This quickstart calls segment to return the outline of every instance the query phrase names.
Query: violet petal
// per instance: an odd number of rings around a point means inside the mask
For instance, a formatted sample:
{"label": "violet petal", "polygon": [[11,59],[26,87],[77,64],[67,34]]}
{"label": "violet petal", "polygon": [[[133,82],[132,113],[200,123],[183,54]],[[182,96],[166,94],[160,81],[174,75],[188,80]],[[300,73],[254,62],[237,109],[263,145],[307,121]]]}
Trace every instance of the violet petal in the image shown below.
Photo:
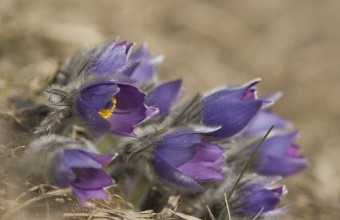
{"label": "violet petal", "polygon": [[110,73],[114,73],[120,68],[126,64],[127,60],[127,49],[130,47],[127,47],[126,42],[116,43],[118,42],[114,41],[113,42],[107,45],[107,46],[102,52],[99,56],[94,65],[95,66],[94,71],[95,73],[99,74]]}
{"label": "violet petal", "polygon": [[180,79],[176,80],[164,83],[156,87],[154,91],[152,91],[150,95],[147,99],[146,102],[149,106],[153,106],[158,108],[159,109],[159,113],[162,114],[168,111],[174,103],[178,97],[181,87],[182,81],[183,80]]}
{"label": "violet petal", "polygon": [[226,88],[215,91],[211,94],[209,94],[202,100],[203,102],[203,104],[207,104],[211,102],[211,101],[218,100],[223,101],[221,100],[239,99],[251,88],[255,86],[256,84],[260,82],[260,79],[255,79],[241,86],[232,88]]}
{"label": "violet petal", "polygon": [[241,196],[237,203],[240,207],[237,211],[238,214],[252,214],[256,215],[260,212],[267,212],[274,209],[277,206],[281,199],[282,195],[282,193],[277,192],[274,190],[272,190],[263,189],[256,192],[254,192],[248,195]]}
{"label": "violet petal", "polygon": [[64,152],[63,156],[66,164],[70,167],[75,168],[100,168],[110,162],[116,155],[117,154],[100,154],[92,153],[87,151],[75,149],[65,149]]}
{"label": "violet petal", "polygon": [[154,168],[157,173],[162,179],[171,184],[173,184],[182,188],[185,189],[193,191],[200,191],[204,188],[192,179],[184,175],[178,170],[167,162],[161,155],[156,152],[155,153],[154,158],[152,162]]}
{"label": "violet petal", "polygon": [[213,101],[208,105],[204,106],[203,113],[203,124],[214,127],[215,126],[222,126],[220,129],[209,134],[209,135],[220,138],[227,138],[232,136],[236,134],[242,130],[260,109],[262,105],[262,101],[257,100],[251,101],[243,101],[234,99],[229,101],[218,101],[220,100]]}
{"label": "violet petal", "polygon": [[76,181],[71,184],[79,189],[88,189],[86,190],[100,189],[106,186],[112,185],[113,181],[112,180],[104,171],[100,169],[90,168],[74,168],[73,170],[77,177]]}
{"label": "violet petal", "polygon": [[131,61],[139,61],[143,59],[146,59],[151,58],[150,51],[149,53],[148,45],[145,43],[143,43],[141,47],[136,50],[136,51],[131,54],[129,58],[130,58]]}
{"label": "violet petal", "polygon": [[135,86],[124,84],[119,84],[120,92],[115,96],[117,101],[116,108],[121,111],[129,111],[132,109],[139,108],[142,104],[143,106],[144,100],[146,95],[137,88]]}
{"label": "violet petal", "polygon": [[307,159],[303,158],[297,158],[281,157],[269,155],[266,155],[266,156],[262,158],[260,156],[257,162],[259,163],[259,168],[258,166],[257,172],[263,175],[277,175],[286,176],[291,175],[304,169],[309,166]]}
{"label": "violet petal", "polygon": [[290,147],[297,137],[298,136],[298,132],[291,132],[293,133],[289,133],[281,135],[277,135],[267,138],[267,139],[262,145],[259,152],[262,153],[262,152],[266,154],[267,155],[281,155],[283,156],[288,148]]}
{"label": "violet petal", "polygon": [[244,133],[251,134],[267,131],[273,124],[275,129],[279,129],[284,128],[290,126],[290,122],[284,118],[272,112],[265,110],[260,110],[254,117],[246,127],[244,131]]}
{"label": "violet petal", "polygon": [[224,151],[221,147],[212,143],[208,141],[203,141],[199,146],[194,157],[178,168],[182,173],[190,177],[195,180],[223,179],[223,176],[216,164],[225,160],[223,156]]}
{"label": "violet petal", "polygon": [[224,149],[222,148],[218,145],[214,144],[209,141],[207,141],[203,140],[199,145],[199,146],[195,155],[191,160],[191,161],[196,162],[200,161],[213,162],[220,159],[221,158],[223,158]]}
{"label": "violet petal", "polygon": [[214,164],[213,162],[206,162],[193,161],[189,161],[178,168],[179,172],[180,171],[185,175],[195,180],[203,180],[218,179],[222,179],[224,178],[222,174],[217,170],[215,169]]}
{"label": "violet petal", "polygon": [[94,133],[96,134],[100,134],[104,133],[110,129],[110,123],[105,119],[96,111],[92,108],[88,106],[85,102],[80,99],[78,99],[76,104],[79,115],[80,119],[81,118],[84,125],[86,127]]}
{"label": "violet petal", "polygon": [[104,83],[99,83],[89,86],[85,88],[80,91],[80,99],[84,102],[89,106],[98,111],[104,107],[107,103],[111,101],[112,97],[116,95],[119,90],[119,88],[117,84],[113,82],[102,82]]}
{"label": "violet petal", "polygon": [[167,159],[173,166],[177,167],[182,165],[192,158],[196,154],[197,148],[199,145],[200,141],[199,137],[196,136],[190,133],[186,133],[188,134],[180,134],[176,136],[164,137],[162,142],[159,144],[155,150],[158,154]]}
{"label": "violet petal", "polygon": [[76,178],[75,174],[73,172],[70,168],[65,162],[62,152],[58,152],[54,157],[52,161],[51,161],[49,173],[51,178],[51,182],[59,187],[64,188],[68,187],[70,183],[74,181]]}

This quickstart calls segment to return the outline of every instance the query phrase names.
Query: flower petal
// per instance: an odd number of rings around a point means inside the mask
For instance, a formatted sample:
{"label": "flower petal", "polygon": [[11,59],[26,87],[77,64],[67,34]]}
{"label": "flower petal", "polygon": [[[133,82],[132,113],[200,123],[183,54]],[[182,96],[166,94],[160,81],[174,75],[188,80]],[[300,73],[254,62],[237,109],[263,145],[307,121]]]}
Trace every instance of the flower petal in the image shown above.
{"label": "flower petal", "polygon": [[130,46],[128,47],[125,40],[124,42],[119,43],[118,44],[116,39],[110,43],[106,47],[101,53],[96,61],[94,65],[94,72],[98,74],[110,73],[114,73],[126,64],[127,60],[127,53]]}
{"label": "flower petal", "polygon": [[296,158],[282,157],[271,155],[267,155],[264,157],[259,157],[256,161],[259,165],[258,169],[257,167],[257,172],[263,175],[279,175],[284,176],[291,175],[304,169],[309,166],[307,159],[303,158]]}
{"label": "flower petal", "polygon": [[180,79],[176,80],[164,83],[156,87],[156,89],[152,91],[146,102],[149,106],[153,106],[158,108],[160,114],[167,112],[169,110],[176,100],[179,94],[181,87],[182,81],[183,80]]}
{"label": "flower petal", "polygon": [[195,155],[200,142],[200,138],[190,133],[185,133],[187,134],[179,134],[175,136],[173,133],[170,137],[170,135],[164,137],[162,142],[158,145],[155,151],[164,158],[175,167],[178,167],[182,165],[191,159]]}
{"label": "flower petal", "polygon": [[119,89],[118,85],[114,82],[101,82],[92,85],[85,88],[80,91],[80,99],[84,102],[89,106],[97,111],[98,111],[104,107],[107,103],[111,101],[112,97],[113,97],[118,93]]}
{"label": "flower petal", "polygon": [[208,104],[212,101],[219,100],[240,99],[241,99],[244,94],[262,80],[258,79],[255,79],[241,86],[232,88],[224,88],[217,91],[213,91],[206,94],[202,101],[203,101],[203,104]]}
{"label": "flower petal", "polygon": [[154,75],[156,71],[155,68],[155,66],[151,63],[147,61],[143,61],[145,62],[141,62],[139,66],[136,69],[131,76],[131,80],[132,79],[138,82],[145,82],[151,79]]}
{"label": "flower petal", "polygon": [[73,168],[100,168],[103,166],[102,165],[88,156],[87,152],[83,151],[84,150],[72,149],[65,149],[63,152],[63,158],[68,167]]}
{"label": "flower petal", "polygon": [[144,43],[141,47],[131,54],[130,58],[129,56],[131,62],[139,61],[140,65],[136,69],[131,76],[132,79],[137,81],[138,82],[145,82],[151,79],[155,74],[157,70],[162,62],[164,58],[163,56],[152,57],[149,51],[148,47],[146,43]]}
{"label": "flower petal", "polygon": [[110,129],[110,123],[101,116],[97,111],[90,107],[83,101],[79,98],[76,103],[79,116],[81,120],[85,127],[86,127],[94,133],[99,135],[103,133],[104,133]]}
{"label": "flower petal", "polygon": [[108,132],[124,135],[130,136],[134,136],[133,129],[134,131],[134,126],[140,123],[146,119],[147,117],[148,109],[143,105],[136,109],[132,109],[129,111],[122,111],[116,110],[108,120],[111,122],[111,126]]}
{"label": "flower petal", "polygon": [[257,100],[251,101],[244,101],[238,100],[232,99],[234,100],[221,101],[217,100],[210,103],[204,106],[202,116],[204,125],[210,126],[214,127],[221,126],[221,128],[209,134],[210,135],[219,138],[227,138],[232,136],[236,134],[242,130],[260,109],[262,105],[262,101]]}
{"label": "flower petal", "polygon": [[111,161],[116,155],[117,154],[100,154],[92,153],[87,151],[76,149],[65,149],[63,155],[65,162],[69,167],[74,168],[100,168],[102,167]]}
{"label": "flower petal", "polygon": [[107,119],[111,124],[109,132],[130,136],[134,136],[133,130],[133,126],[137,125],[146,119],[153,111],[144,105],[145,94],[135,87],[131,85],[125,84],[119,84],[120,91],[115,97],[117,101],[116,108],[111,117]]}
{"label": "flower petal", "polygon": [[130,110],[135,109],[139,108],[143,105],[146,94],[142,92],[136,87],[131,85],[125,84],[119,84],[120,92],[115,96],[117,100],[116,109],[116,111],[122,112],[127,111],[132,111]]}
{"label": "flower petal", "polygon": [[277,189],[273,190],[271,190],[263,189],[256,192],[254,192],[248,195],[240,196],[238,201],[236,203],[237,206],[241,206],[237,209],[237,214],[252,214],[256,215],[260,212],[265,212],[273,210],[277,206],[281,199],[282,195],[282,187],[280,187],[281,191]]}
{"label": "flower petal", "polygon": [[188,162],[179,167],[177,169],[185,175],[195,180],[205,180],[218,179],[222,179],[224,178],[222,174],[217,170],[216,169],[213,162],[206,162],[192,161],[188,161]]}
{"label": "flower petal", "polygon": [[254,117],[246,127],[244,131],[244,133],[251,134],[258,133],[266,131],[273,125],[276,126],[273,128],[277,129],[286,128],[284,127],[288,127],[292,124],[289,121],[282,117],[274,113],[267,110],[260,110]]}
{"label": "flower petal", "polygon": [[258,179],[255,178],[255,179],[248,182],[247,182],[238,188],[237,191],[238,193],[242,193],[253,192],[258,191],[265,188],[269,188],[273,185],[275,184],[282,179],[282,177],[276,176],[272,177],[263,177],[263,178],[258,180]]}
{"label": "flower petal", "polygon": [[[110,133],[118,134],[126,136],[135,136],[134,132],[134,127],[132,127],[136,124],[134,122],[137,120],[133,119],[136,117],[131,117],[131,114],[126,113],[125,115],[123,114],[112,114],[112,115],[108,120],[111,122],[110,127],[108,131]],[[131,124],[131,122],[130,120],[133,120]]]}
{"label": "flower petal", "polygon": [[184,175],[178,170],[167,162],[161,155],[156,152],[154,156],[155,156],[152,162],[154,168],[158,175],[164,180],[169,183],[177,186],[183,189],[185,189],[193,191],[198,191],[203,190],[203,187],[196,182],[192,179]]}
{"label": "flower petal", "polygon": [[64,159],[62,151],[59,151],[54,157],[51,162],[49,172],[51,182],[59,187],[64,188],[68,187],[70,183],[71,183],[77,178],[71,169],[66,163]]}
{"label": "flower petal", "polygon": [[223,158],[224,149],[222,148],[218,145],[214,144],[209,141],[207,141],[203,140],[199,145],[199,146],[195,155],[191,160],[193,162],[205,161],[206,162],[215,162],[215,161],[220,159]]}
{"label": "flower petal", "polygon": [[223,163],[224,159],[223,155],[224,151],[220,146],[213,144],[208,141],[202,141],[199,146],[194,157],[178,168],[179,171],[195,180],[223,179],[223,175],[221,174],[220,169],[221,163]]}
{"label": "flower petal", "polygon": [[147,43],[143,43],[141,47],[136,50],[136,51],[131,54],[129,58],[130,58],[131,61],[139,61],[144,59],[148,59],[152,56],[151,55],[149,51]]}
{"label": "flower petal", "polygon": [[120,71],[122,71],[122,75],[129,77],[131,77],[131,76],[138,67],[139,67],[140,63],[141,62],[133,62],[128,64]]}
{"label": "flower petal", "polygon": [[[268,138],[263,144],[260,149],[259,153],[263,153],[267,155],[281,155],[283,156],[287,150],[293,143],[297,137],[298,136],[298,132],[292,132],[286,134],[276,135]],[[255,149],[255,144],[254,147]]]}
{"label": "flower petal", "polygon": [[100,169],[90,168],[74,168],[73,170],[77,177],[76,181],[71,184],[79,189],[88,189],[92,190],[96,189],[100,189],[106,186],[112,185],[113,181],[104,171]]}

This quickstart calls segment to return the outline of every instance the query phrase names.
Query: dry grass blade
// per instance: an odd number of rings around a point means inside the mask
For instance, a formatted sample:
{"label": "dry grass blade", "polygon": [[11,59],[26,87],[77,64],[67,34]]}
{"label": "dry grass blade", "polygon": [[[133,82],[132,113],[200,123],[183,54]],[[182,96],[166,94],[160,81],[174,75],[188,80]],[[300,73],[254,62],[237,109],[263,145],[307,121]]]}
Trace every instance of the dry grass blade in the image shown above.
{"label": "dry grass blade", "polygon": [[1,218],[1,220],[9,219],[12,215],[16,213],[22,209],[30,205],[40,201],[44,199],[49,198],[55,196],[59,196],[67,194],[68,194],[72,191],[69,189],[60,189],[56,190],[43,194],[40,196],[32,198],[21,204],[15,207],[10,208]]}
{"label": "dry grass blade", "polygon": [[169,216],[171,215],[171,211],[176,211],[178,206],[180,196],[170,196],[168,200],[168,203],[167,204],[163,209],[161,213],[165,215],[169,215]]}
{"label": "dry grass blade", "polygon": [[208,211],[209,215],[209,217],[212,219],[210,220],[215,220],[215,218],[212,213],[208,205],[206,203],[206,207]]}
{"label": "dry grass blade", "polygon": [[261,208],[261,209],[257,214],[252,220],[256,220],[261,214],[263,212],[263,208]]}
{"label": "dry grass blade", "polygon": [[159,215],[151,211],[136,212],[131,210],[113,209],[100,209],[96,208],[90,213],[66,213],[65,212],[64,217],[74,218],[75,217],[88,217],[88,219],[102,219],[125,220],[137,220],[154,219]]}
{"label": "dry grass blade", "polygon": [[228,199],[226,193],[226,191],[224,194],[226,207],[228,216],[228,219],[231,220],[230,209],[229,208]]}
{"label": "dry grass blade", "polygon": [[181,213],[172,211],[170,209],[170,213],[171,212],[175,215],[182,218],[182,219],[189,220],[201,220],[201,219],[191,216]]}

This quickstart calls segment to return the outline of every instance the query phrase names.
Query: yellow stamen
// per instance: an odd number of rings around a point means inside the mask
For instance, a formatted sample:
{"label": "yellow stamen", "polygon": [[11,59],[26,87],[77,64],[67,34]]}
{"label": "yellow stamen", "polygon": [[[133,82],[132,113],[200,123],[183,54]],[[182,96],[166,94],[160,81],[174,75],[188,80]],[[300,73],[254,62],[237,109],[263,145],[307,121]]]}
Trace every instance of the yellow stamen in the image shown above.
{"label": "yellow stamen", "polygon": [[110,118],[116,107],[116,104],[117,102],[115,97],[114,96],[111,100],[113,105],[111,108],[107,109],[108,108],[103,108],[98,112],[102,117],[106,119],[109,118]]}

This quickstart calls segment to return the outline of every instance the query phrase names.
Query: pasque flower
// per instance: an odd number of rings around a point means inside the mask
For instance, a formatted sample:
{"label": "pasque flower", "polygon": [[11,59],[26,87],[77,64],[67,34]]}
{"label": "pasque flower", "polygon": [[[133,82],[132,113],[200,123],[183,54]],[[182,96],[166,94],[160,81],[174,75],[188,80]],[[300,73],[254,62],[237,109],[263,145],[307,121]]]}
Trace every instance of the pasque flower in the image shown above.
{"label": "pasque flower", "polygon": [[155,108],[149,108],[144,103],[146,95],[133,85],[121,83],[108,80],[110,81],[102,81],[91,84],[81,88],[76,99],[76,106],[77,112],[83,124],[93,132],[97,134],[101,134],[106,132],[110,133],[114,133],[127,136],[134,136],[133,129],[134,131],[134,126],[142,122],[155,111]]}
{"label": "pasque flower", "polygon": [[224,151],[221,147],[206,140],[202,140],[195,131],[185,129],[183,130],[174,132],[163,137],[154,150],[152,164],[155,171],[159,177],[170,184],[182,189],[195,191],[196,190],[201,190],[204,188],[196,181],[219,179],[224,179],[220,169],[225,157],[223,155]]}
{"label": "pasque flower", "polygon": [[254,162],[256,171],[263,175],[280,175],[285,176],[290,175],[302,170],[308,166],[308,162],[306,158],[302,155],[298,154],[299,147],[293,143],[297,137],[299,133],[293,131],[292,133],[282,134],[278,134],[268,138],[265,141],[261,147],[256,157]]}
{"label": "pasque flower", "polygon": [[225,88],[214,91],[208,94],[200,101],[199,106],[202,110],[200,117],[202,122],[205,126],[214,127],[221,127],[217,130],[212,132],[207,135],[213,136],[219,138],[227,138],[232,136],[236,134],[242,130],[250,121],[262,107],[263,101],[256,99],[256,91],[254,87],[260,80],[254,80],[244,85],[239,87],[229,88]]}
{"label": "pasque flower", "polygon": [[159,56],[155,57],[151,56],[146,43],[145,43],[138,49],[132,53],[131,52],[133,45],[132,43],[128,44],[127,41],[118,42],[118,38],[115,38],[112,42],[101,48],[96,51],[96,54],[98,54],[92,62],[90,66],[91,73],[100,74],[111,74],[117,77],[126,77],[133,81],[140,83],[145,82],[149,80],[154,76],[163,60],[163,56]]}
{"label": "pasque flower", "polygon": [[109,197],[102,188],[113,184],[113,180],[101,169],[117,156],[117,153],[105,154],[100,154],[95,151],[95,147],[89,141],[75,141],[69,138],[55,135],[45,135],[33,140],[28,146],[20,165],[21,170],[27,175],[35,175],[45,177],[47,182],[51,183],[61,188],[71,187],[73,191],[79,198],[82,203],[84,203],[90,198],[106,199]]}
{"label": "pasque flower", "polygon": [[49,169],[49,176],[50,182],[61,188],[71,187],[73,191],[79,198],[82,203],[84,203],[90,198],[106,199],[109,198],[107,194],[102,188],[113,184],[113,180],[102,170],[103,166],[109,163],[117,154],[98,154],[79,149],[61,149],[57,152],[54,155],[51,159]]}
{"label": "pasque flower", "polygon": [[272,182],[268,180],[264,180],[266,181],[254,182],[246,183],[236,191],[235,201],[234,199],[230,204],[233,214],[239,216],[255,216],[259,214],[265,215],[274,210],[279,211],[277,210],[283,211],[288,208],[288,206],[277,209],[276,208],[279,203],[280,202],[284,192],[284,186],[275,186],[277,187],[271,186]]}

